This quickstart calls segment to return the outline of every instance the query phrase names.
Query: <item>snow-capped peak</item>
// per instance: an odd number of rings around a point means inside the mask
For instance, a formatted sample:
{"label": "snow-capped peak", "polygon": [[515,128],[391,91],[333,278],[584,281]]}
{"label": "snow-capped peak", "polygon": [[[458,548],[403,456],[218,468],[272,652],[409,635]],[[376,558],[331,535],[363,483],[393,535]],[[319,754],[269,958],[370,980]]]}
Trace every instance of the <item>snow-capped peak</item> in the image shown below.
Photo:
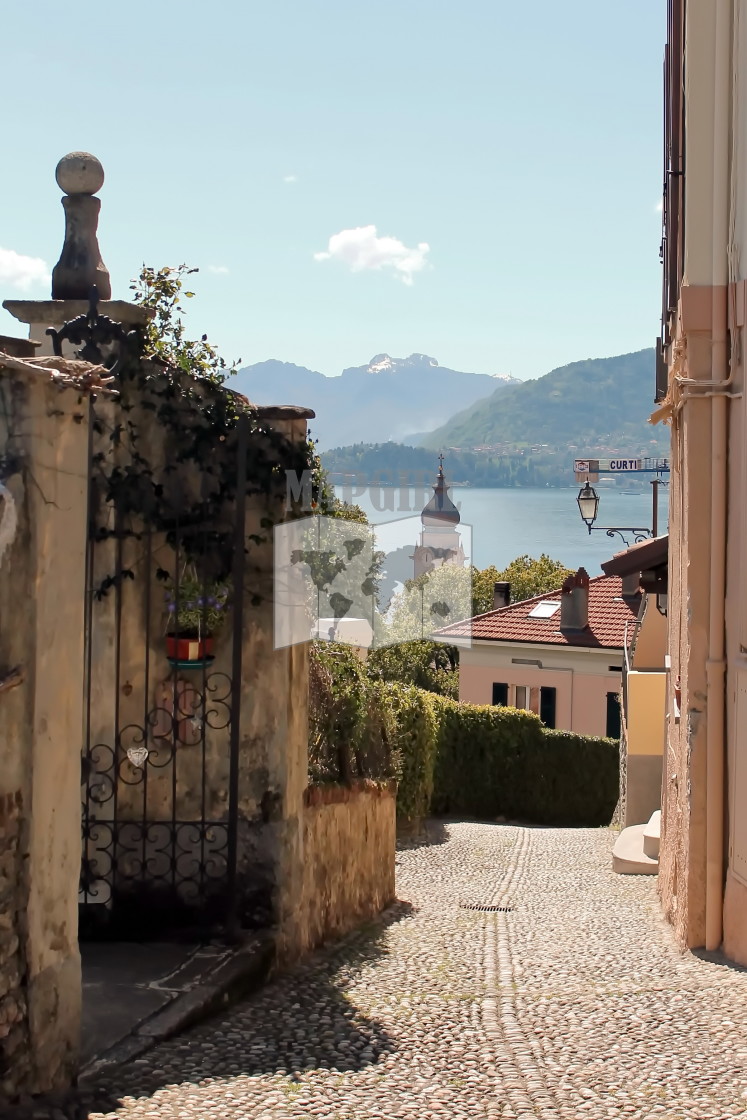
{"label": "snow-capped peak", "polygon": [[373,357],[367,368],[367,372],[373,373],[387,371],[394,368],[395,363],[389,355],[385,354],[380,354]]}
{"label": "snow-capped peak", "polygon": [[373,357],[367,368],[367,372],[374,373],[416,367],[428,366],[435,369],[439,364],[437,360],[423,354],[412,354],[407,358],[392,358],[389,354],[382,353]]}

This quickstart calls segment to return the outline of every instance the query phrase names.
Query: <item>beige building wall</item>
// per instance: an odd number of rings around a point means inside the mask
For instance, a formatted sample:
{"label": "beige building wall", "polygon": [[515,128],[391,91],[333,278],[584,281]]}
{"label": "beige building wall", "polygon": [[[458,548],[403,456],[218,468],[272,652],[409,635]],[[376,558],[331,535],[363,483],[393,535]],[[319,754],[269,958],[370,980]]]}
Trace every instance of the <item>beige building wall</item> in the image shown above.
{"label": "beige building wall", "polygon": [[685,11],[685,184],[684,271],[672,345],[666,355],[670,371],[670,396],[673,406],[670,509],[669,622],[671,676],[667,702],[667,742],[664,767],[662,837],[659,883],[664,908],[682,945],[723,949],[734,959],[747,964],[747,828],[741,823],[747,816],[747,707],[743,701],[747,668],[747,598],[744,575],[745,511],[747,480],[743,435],[745,418],[744,375],[747,251],[747,2],[743,0],[688,0]]}
{"label": "beige building wall", "polygon": [[631,667],[636,670],[661,670],[665,669],[668,644],[667,617],[656,608],[656,597],[652,595],[645,595],[643,601],[631,658]]}
{"label": "beige building wall", "polygon": [[661,807],[661,793],[663,758],[665,738],[665,715],[667,676],[666,671],[632,670],[626,675],[625,688],[625,763],[625,826],[646,823],[654,812]]}
{"label": "beige building wall", "polygon": [[666,670],[667,650],[667,618],[656,609],[656,596],[646,594],[643,600],[630,655],[630,667],[624,676],[624,732],[623,736],[624,762],[624,826],[646,823],[654,812],[661,808],[663,760],[666,738],[666,712],[668,675]]}
{"label": "beige building wall", "polygon": [[[545,687],[556,687],[556,727],[585,735],[605,736],[607,724],[607,694],[620,692],[621,673],[610,667],[622,667],[623,650],[602,650],[555,646],[473,641],[471,647],[460,651],[460,700],[476,704],[492,704],[493,683],[499,682],[535,690]],[[524,663],[538,660],[542,665]]]}

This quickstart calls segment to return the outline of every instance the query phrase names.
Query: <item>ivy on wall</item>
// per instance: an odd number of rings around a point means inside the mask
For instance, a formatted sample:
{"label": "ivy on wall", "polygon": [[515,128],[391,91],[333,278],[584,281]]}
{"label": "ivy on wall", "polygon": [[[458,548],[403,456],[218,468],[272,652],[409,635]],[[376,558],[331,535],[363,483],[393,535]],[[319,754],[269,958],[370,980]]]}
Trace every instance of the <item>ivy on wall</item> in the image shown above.
{"label": "ivy on wall", "polygon": [[[100,511],[94,538],[141,538],[147,530],[160,535],[186,559],[198,565],[201,578],[215,580],[229,578],[233,564],[234,542],[233,512],[237,495],[237,452],[240,419],[246,431],[246,495],[260,498],[266,510],[258,532],[247,541],[262,544],[288,491],[286,473],[318,469],[314,448],[310,441],[295,442],[262,421],[255,407],[226,384],[237,363],[228,366],[205,336],[188,339],[182,317],[184,301],[194,294],[184,288],[184,279],[196,270],[182,266],[157,270],[144,267],[132,287],[135,301],[153,313],[134,346],[126,350],[118,372],[117,392],[108,406],[94,409],[93,481]],[[133,570],[125,568],[107,575],[98,588],[99,597],[122,579],[134,578]],[[171,574],[159,568],[158,577],[166,580]]]}

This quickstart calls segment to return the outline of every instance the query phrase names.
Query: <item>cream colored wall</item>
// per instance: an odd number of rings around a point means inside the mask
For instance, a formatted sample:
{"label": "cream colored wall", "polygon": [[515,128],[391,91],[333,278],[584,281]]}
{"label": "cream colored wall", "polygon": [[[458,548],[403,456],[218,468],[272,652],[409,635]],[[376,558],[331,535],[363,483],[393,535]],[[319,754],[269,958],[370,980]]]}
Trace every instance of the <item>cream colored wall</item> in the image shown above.
{"label": "cream colored wall", "polygon": [[663,755],[665,739],[667,676],[666,672],[644,671],[630,671],[626,677],[626,700],[627,754],[632,756],[639,755]]}
{"label": "cream colored wall", "polygon": [[663,756],[666,739],[666,716],[668,675],[665,669],[667,649],[667,619],[656,609],[656,595],[645,595],[643,601],[631,657],[632,669],[626,673],[624,693],[625,699],[623,748],[625,752],[624,765],[624,827],[647,822],[654,811],[661,808]]}
{"label": "cream colored wall", "polygon": [[632,668],[637,670],[646,669],[664,669],[668,647],[667,617],[661,614],[657,608],[655,595],[646,595],[643,602],[643,608],[632,658]]}
{"label": "cream colored wall", "polygon": [[[0,669],[21,666],[22,682],[0,696],[0,805],[14,797],[21,827],[13,843],[17,859],[15,904],[5,914],[19,943],[16,961],[0,961],[0,1005],[12,998],[16,1009],[9,1018],[10,1004],[3,1008],[3,1023],[12,1027],[3,1044],[10,1064],[3,1072],[2,1091],[41,1092],[68,1084],[76,1071],[81,1003],[80,964],[77,940],[77,891],[80,866],[80,745],[83,715],[82,695],[84,562],[87,530],[87,399],[74,390],[56,387],[45,374],[0,369],[0,388],[6,408],[0,426],[0,449],[16,459],[5,485],[14,498],[17,521],[0,564]],[[8,501],[0,502],[0,518],[8,515]],[[13,1043],[22,1037],[23,1045],[13,1053]]]}
{"label": "cream colored wall", "polygon": [[[587,735],[606,735],[607,692],[620,692],[621,673],[609,673],[609,665],[622,665],[622,651],[584,650],[484,642],[473,642],[471,648],[460,651],[460,700],[478,704],[492,704],[492,683],[498,682],[531,687],[556,687],[556,727]],[[514,658],[537,659],[542,663],[542,667],[512,663]]]}
{"label": "cream colored wall", "polygon": [[[685,198],[685,267],[684,284],[707,285],[726,282],[725,269],[720,280],[716,279],[717,271],[721,276],[722,270],[716,266],[717,255],[714,251],[712,216],[714,199],[714,122],[716,79],[716,49],[718,9],[724,9],[723,0],[688,0],[686,10],[685,43],[686,60],[685,71],[686,139],[687,166]],[[694,158],[697,151],[704,158]]]}

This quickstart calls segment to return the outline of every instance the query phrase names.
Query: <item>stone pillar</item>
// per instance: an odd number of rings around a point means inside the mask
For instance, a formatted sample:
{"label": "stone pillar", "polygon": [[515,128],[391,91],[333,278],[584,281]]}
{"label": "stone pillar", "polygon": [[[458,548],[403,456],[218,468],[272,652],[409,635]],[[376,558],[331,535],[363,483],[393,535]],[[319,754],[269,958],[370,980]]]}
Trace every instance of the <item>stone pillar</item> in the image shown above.
{"label": "stone pillar", "polygon": [[[96,286],[99,298],[98,313],[130,328],[144,325],[153,313],[136,304],[111,298],[111,284],[109,274],[101,258],[97,237],[97,228],[100,200],[94,196],[104,182],[104,171],[97,158],[87,153],[70,153],[61,159],[56,170],[56,180],[66,194],[62,201],[66,217],[65,239],[60,259],[53,271],[51,300],[5,300],[2,306],[19,321],[29,326],[29,336],[37,345],[38,355],[51,355],[53,351],[52,339],[46,334],[48,328],[60,328],[66,323],[88,312],[91,289]],[[75,357],[75,346],[65,341],[63,348],[64,357]]]}
{"label": "stone pillar", "polygon": [[65,237],[60,259],[52,272],[52,299],[57,300],[87,300],[92,287],[96,286],[100,300],[111,300],[111,284],[108,271],[102,260],[97,239],[98,218],[101,204],[95,195],[104,183],[104,170],[98,159],[88,153],[76,152],[63,157],[58,164],[56,171],[56,181],[65,194],[62,201],[65,212]]}
{"label": "stone pillar", "polygon": [[83,645],[88,459],[88,404],[78,387],[66,387],[10,358],[0,359],[0,391],[7,406],[0,417],[0,457],[5,457],[6,470],[0,481],[0,838],[0,1096],[43,1092],[69,1085],[77,1070],[81,1000],[80,962],[77,939],[77,909],[81,851],[80,750],[83,722]]}
{"label": "stone pillar", "polygon": [[[264,856],[273,869],[278,963],[287,964],[299,955],[304,944],[303,878],[304,858],[304,794],[308,780],[308,642],[275,650],[273,640],[273,543],[271,535],[265,544],[252,548],[247,559],[246,586],[261,597],[259,604],[250,606],[248,595],[244,612],[244,637],[241,709],[242,748],[240,809],[242,816],[251,818],[259,805],[262,817],[262,850],[254,856]],[[307,419],[314,415],[309,410],[288,406],[259,408],[260,419],[296,443],[306,439]],[[247,502],[247,532],[266,533],[259,524],[265,511],[253,500]]]}

